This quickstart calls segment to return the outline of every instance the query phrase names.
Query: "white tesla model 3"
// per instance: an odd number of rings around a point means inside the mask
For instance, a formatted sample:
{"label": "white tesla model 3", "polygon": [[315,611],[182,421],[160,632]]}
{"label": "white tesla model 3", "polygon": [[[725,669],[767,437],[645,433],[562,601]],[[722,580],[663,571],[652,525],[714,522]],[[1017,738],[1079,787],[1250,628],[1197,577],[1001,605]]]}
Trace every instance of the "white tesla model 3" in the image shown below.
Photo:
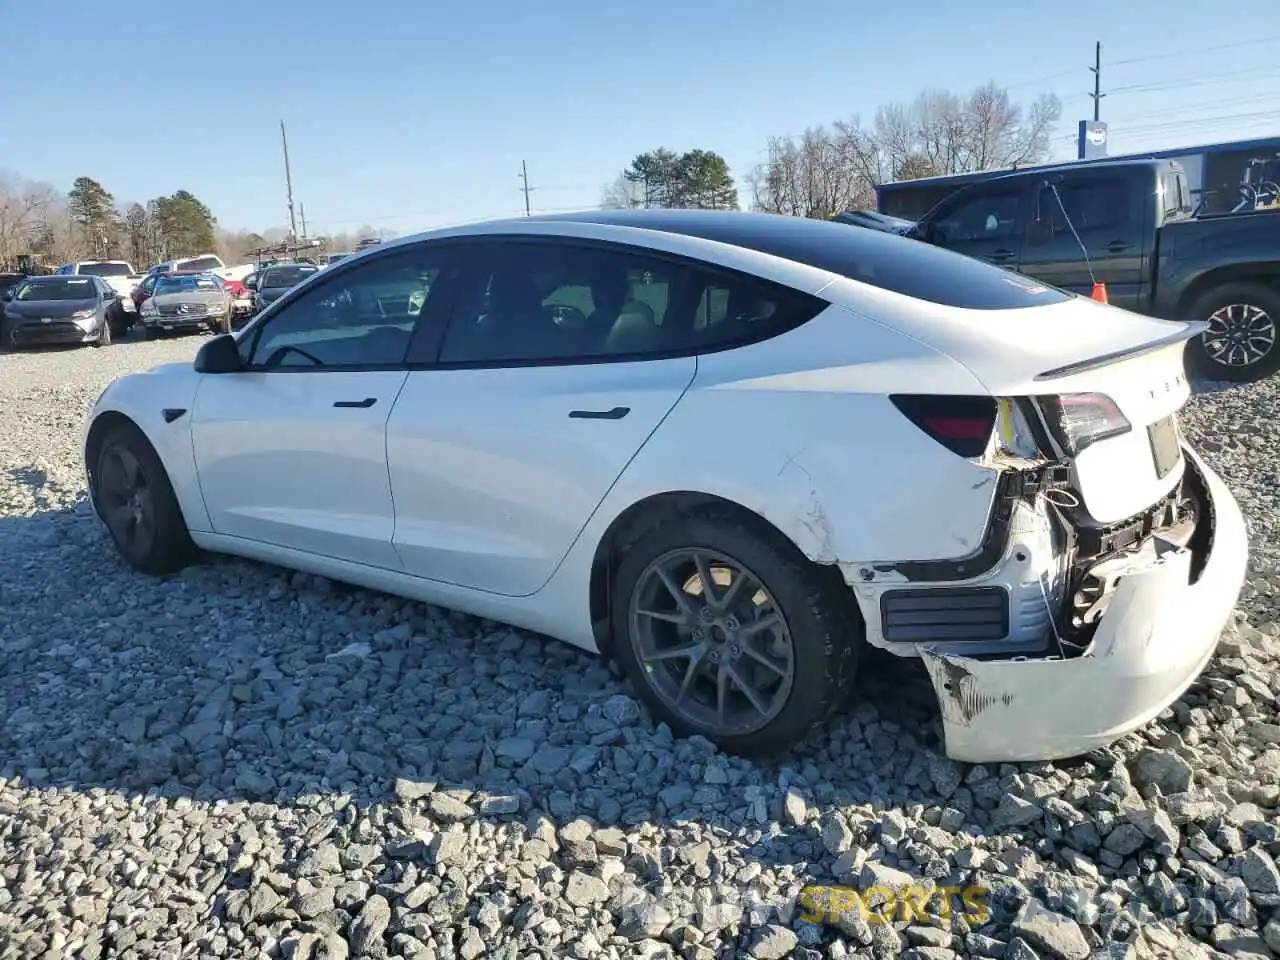
{"label": "white tesla model 3", "polygon": [[197,548],[250,557],[506,622],[619,658],[656,717],[738,752],[785,750],[843,702],[864,644],[923,659],[938,695],[949,756],[970,761],[1049,759],[1079,754],[1144,724],[1180,695],[1205,665],[1242,586],[1248,544],[1233,496],[1179,435],[1176,414],[1189,396],[1181,355],[1198,326],[1160,321],[1082,299],[917,241],[841,224],[745,213],[652,210],[534,217],[437,231],[371,247],[306,280],[239,332],[207,341],[193,365],[170,364],[113,382],[93,408],[83,445],[92,500],[127,562],[158,575],[192,561]]}

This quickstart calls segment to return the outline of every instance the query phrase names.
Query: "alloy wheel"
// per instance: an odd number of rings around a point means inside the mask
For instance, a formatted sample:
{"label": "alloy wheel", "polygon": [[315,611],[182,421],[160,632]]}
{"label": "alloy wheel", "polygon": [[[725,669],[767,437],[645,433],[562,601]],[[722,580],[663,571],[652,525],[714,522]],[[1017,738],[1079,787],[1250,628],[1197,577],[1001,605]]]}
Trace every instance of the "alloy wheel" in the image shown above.
{"label": "alloy wheel", "polygon": [[641,574],[632,593],[629,610],[630,641],[643,673],[654,692],[685,722],[711,736],[750,734],[766,726],[783,710],[791,693],[795,676],[795,645],[784,614],[771,592],[749,568],[731,557],[709,550],[686,548],[670,551],[653,560]]}
{"label": "alloy wheel", "polygon": [[145,555],[153,548],[156,536],[156,510],[153,490],[136,456],[124,446],[116,444],[106,450],[101,461],[98,482],[98,496],[104,519],[120,547],[132,555]]}
{"label": "alloy wheel", "polygon": [[1240,367],[1252,365],[1267,356],[1275,348],[1277,333],[1275,322],[1266,310],[1251,304],[1229,304],[1218,308],[1208,317],[1210,327],[1202,336],[1205,351],[1209,359],[1221,365]]}

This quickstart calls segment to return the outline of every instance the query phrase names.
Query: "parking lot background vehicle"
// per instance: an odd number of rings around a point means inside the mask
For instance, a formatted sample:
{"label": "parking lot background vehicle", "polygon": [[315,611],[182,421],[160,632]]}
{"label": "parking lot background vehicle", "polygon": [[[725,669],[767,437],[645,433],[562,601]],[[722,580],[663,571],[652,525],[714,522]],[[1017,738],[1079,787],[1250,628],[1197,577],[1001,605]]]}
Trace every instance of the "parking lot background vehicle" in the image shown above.
{"label": "parking lot background vehicle", "polygon": [[284,263],[263,268],[250,277],[254,294],[255,309],[260,311],[282,296],[295,286],[317,273],[320,268],[312,264],[298,263]]}
{"label": "parking lot background vehicle", "polygon": [[120,296],[108,283],[96,276],[53,275],[23,279],[0,298],[0,345],[7,347],[80,344],[107,345],[122,331],[115,327],[112,308]]}
{"label": "parking lot background vehicle", "polygon": [[157,276],[151,295],[145,301],[139,315],[148,339],[167,333],[207,330],[217,333],[229,333],[234,313],[234,299],[218,276],[201,273],[171,273]]}
{"label": "parking lot background vehicle", "polygon": [[[1087,297],[1095,281],[1105,284],[1110,304],[1170,320],[1208,322],[1206,333],[1190,342],[1188,360],[1197,373],[1221,380],[1248,381],[1280,371],[1280,212],[1269,210],[1194,216],[1187,179],[1179,163],[1171,160],[1095,161],[993,177],[956,191],[913,225],[908,235],[1018,272]],[[859,214],[837,217],[850,223],[893,232],[902,229],[890,220],[880,224]]]}

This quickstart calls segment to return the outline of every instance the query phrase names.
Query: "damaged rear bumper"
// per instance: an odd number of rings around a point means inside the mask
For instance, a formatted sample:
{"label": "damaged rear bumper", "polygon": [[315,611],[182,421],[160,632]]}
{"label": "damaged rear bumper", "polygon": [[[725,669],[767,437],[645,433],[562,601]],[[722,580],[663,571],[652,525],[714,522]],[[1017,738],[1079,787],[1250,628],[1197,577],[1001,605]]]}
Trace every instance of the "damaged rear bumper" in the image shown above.
{"label": "damaged rear bumper", "polygon": [[1146,567],[1122,577],[1087,649],[1078,656],[1061,659],[984,660],[947,653],[922,645],[920,651],[941,705],[947,756],[962,762],[1014,762],[1048,760],[1076,756],[1106,744],[1150,721],[1180,696],[1206,666],[1239,596],[1247,566],[1247,532],[1238,506],[1224,483],[1190,449],[1183,451],[1204,479],[1209,510],[1199,522],[1213,525],[1208,554],[1197,581],[1192,584],[1193,548],[1172,549]]}

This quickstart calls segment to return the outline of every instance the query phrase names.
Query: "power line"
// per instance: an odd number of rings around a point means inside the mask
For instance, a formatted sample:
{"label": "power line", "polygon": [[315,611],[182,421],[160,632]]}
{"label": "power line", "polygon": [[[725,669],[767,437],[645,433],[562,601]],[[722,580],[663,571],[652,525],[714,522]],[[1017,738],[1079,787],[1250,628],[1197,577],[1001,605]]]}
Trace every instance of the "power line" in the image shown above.
{"label": "power line", "polygon": [[[1116,118],[1111,121],[1121,123],[1161,116],[1175,115],[1182,115],[1189,111],[1206,108],[1216,108],[1222,106],[1223,98],[1219,97],[1212,100],[1181,104],[1174,107],[1164,108]],[[1232,106],[1254,103],[1264,103],[1272,101],[1280,102],[1280,93],[1264,93],[1244,97],[1232,98],[1231,102]]]}
{"label": "power line", "polygon": [[1185,87],[1219,83],[1245,79],[1261,79],[1280,75],[1274,67],[1255,67],[1246,70],[1207,75],[1196,78],[1172,81],[1159,81],[1126,85],[1111,88],[1111,93],[1128,92],[1148,92],[1180,89]]}
{"label": "power line", "polygon": [[1169,121],[1153,124],[1139,124],[1132,126],[1118,128],[1122,132],[1128,133],[1139,132],[1152,132],[1184,127],[1216,126],[1225,123],[1230,123],[1249,120],[1259,120],[1280,119],[1280,110],[1270,110],[1238,113],[1207,118],[1192,118],[1175,121]]}
{"label": "power line", "polygon": [[[1206,53],[1280,41],[1280,36],[1269,36],[1249,40],[1190,48],[1110,61],[1109,65],[1113,67],[1148,62],[1154,60],[1200,55]],[[1078,75],[1078,69],[1070,69],[1005,85],[1005,89],[1017,89],[1041,84]]]}
{"label": "power line", "polygon": [[1206,46],[1113,61],[1112,65],[1114,66],[1145,62],[1153,60],[1195,55],[1246,46],[1280,41],[1280,36],[1265,37],[1210,46]]}

